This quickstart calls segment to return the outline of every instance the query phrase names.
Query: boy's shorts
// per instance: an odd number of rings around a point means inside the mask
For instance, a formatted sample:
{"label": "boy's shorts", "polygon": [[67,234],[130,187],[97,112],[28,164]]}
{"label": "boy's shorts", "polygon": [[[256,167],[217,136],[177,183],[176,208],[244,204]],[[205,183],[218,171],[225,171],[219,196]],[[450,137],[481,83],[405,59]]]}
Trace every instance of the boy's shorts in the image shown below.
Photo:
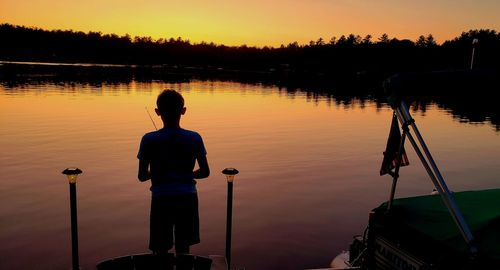
{"label": "boy's shorts", "polygon": [[152,197],[150,217],[150,238],[149,249],[153,251],[166,251],[172,248],[174,243],[174,238],[177,244],[189,245],[193,245],[200,242],[199,231],[198,198],[196,193],[188,193],[190,194],[175,195]]}

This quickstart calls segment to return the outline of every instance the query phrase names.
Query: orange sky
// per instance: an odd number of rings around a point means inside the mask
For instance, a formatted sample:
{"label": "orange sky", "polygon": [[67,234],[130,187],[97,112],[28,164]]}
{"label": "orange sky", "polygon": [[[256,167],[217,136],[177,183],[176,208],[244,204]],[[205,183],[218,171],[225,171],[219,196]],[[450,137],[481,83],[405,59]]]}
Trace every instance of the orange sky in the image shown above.
{"label": "orange sky", "polygon": [[7,23],[51,29],[70,29],[82,31],[100,31],[104,33],[129,34],[133,36],[151,36],[156,39],[161,38],[180,37],[196,42],[206,41],[229,45],[238,45],[277,46],[295,41],[303,44],[321,37],[328,41],[332,36],[346,35],[352,33],[361,35],[372,34],[376,39],[383,33],[388,33],[390,37],[405,38],[416,40],[419,35],[433,34],[438,42],[453,38],[470,29],[486,28],[500,30],[500,0],[418,0],[264,0],[247,1],[237,0],[185,0],[181,1],[165,0],[87,0],[83,1],[69,0],[0,0],[0,23]]}

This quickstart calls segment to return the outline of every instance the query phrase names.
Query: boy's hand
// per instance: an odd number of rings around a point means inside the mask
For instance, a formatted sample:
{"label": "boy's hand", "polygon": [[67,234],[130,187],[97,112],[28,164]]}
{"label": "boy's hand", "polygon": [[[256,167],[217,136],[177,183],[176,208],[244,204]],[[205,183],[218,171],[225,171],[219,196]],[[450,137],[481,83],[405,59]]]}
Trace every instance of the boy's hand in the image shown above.
{"label": "boy's hand", "polygon": [[149,169],[149,161],[144,160],[140,159],[139,161],[138,178],[141,182],[143,182],[149,180],[151,177]]}
{"label": "boy's hand", "polygon": [[198,166],[199,164],[199,169],[194,171],[193,174],[195,179],[199,179],[206,178],[210,175],[210,171],[208,163],[206,156],[202,156],[197,158]]}

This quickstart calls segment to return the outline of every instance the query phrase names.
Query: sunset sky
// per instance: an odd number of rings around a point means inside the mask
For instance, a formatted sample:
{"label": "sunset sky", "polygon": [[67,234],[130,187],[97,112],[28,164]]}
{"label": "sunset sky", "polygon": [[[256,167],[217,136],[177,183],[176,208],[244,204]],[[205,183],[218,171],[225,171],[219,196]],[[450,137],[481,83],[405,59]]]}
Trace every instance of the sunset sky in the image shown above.
{"label": "sunset sky", "polygon": [[377,38],[385,32],[391,37],[404,38],[415,40],[421,35],[433,34],[438,42],[453,38],[468,30],[484,28],[500,30],[500,1],[496,0],[313,0],[256,0],[252,1],[232,0],[185,0],[181,1],[165,0],[87,0],[83,1],[69,0],[0,0],[0,23],[6,23],[50,29],[71,29],[81,31],[99,31],[103,33],[129,34],[133,36],[150,36],[156,39],[162,38],[181,37],[196,43],[203,41],[229,45],[277,46],[295,41],[303,44],[321,37],[327,41],[333,36],[339,36],[353,33],[363,36],[370,34]]}

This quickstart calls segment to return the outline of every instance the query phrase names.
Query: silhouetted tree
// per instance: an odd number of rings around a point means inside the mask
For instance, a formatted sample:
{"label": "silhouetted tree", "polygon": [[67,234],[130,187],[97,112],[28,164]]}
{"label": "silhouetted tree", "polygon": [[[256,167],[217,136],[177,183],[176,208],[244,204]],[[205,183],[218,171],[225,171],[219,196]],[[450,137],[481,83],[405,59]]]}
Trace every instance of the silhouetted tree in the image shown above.
{"label": "silhouetted tree", "polygon": [[421,35],[420,35],[416,42],[416,45],[419,47],[426,47],[426,40],[425,36]]}
{"label": "silhouetted tree", "polygon": [[369,34],[365,36],[362,41],[362,44],[367,45],[372,44],[371,38],[372,40],[372,35]]}
{"label": "silhouetted tree", "polygon": [[383,33],[379,39],[379,42],[382,43],[389,43],[390,41],[388,34],[384,33],[384,35]]}
{"label": "silhouetted tree", "polygon": [[347,37],[346,39],[345,35],[343,35],[337,40],[336,44],[337,46],[340,45],[345,45],[347,42]]}
{"label": "silhouetted tree", "polygon": [[320,37],[316,42],[315,46],[316,45],[317,46],[321,46],[325,45],[325,43],[323,39],[323,38]]}
{"label": "silhouetted tree", "polygon": [[328,42],[321,38],[302,45],[295,41],[280,47],[227,46],[210,42],[191,43],[189,39],[177,37],[155,39],[148,37],[108,34],[67,30],[55,30],[49,31],[37,28],[0,24],[0,60],[15,61],[70,62],[158,65],[171,68],[217,70],[221,68],[229,70],[267,71],[272,70],[289,74],[333,76],[340,74],[389,74],[394,72],[407,71],[467,68],[470,64],[472,41],[478,39],[476,46],[475,67],[482,68],[500,68],[500,34],[493,30],[483,29],[464,32],[458,37],[438,45],[431,34],[419,37],[415,42],[405,39],[390,38],[385,32],[374,42],[371,35],[367,35],[363,38],[355,34],[344,35],[330,38]]}
{"label": "silhouetted tree", "polygon": [[430,34],[426,37],[425,42],[426,46],[428,47],[432,47],[437,45],[437,43],[435,41],[433,36],[431,35],[433,34]]}
{"label": "silhouetted tree", "polygon": [[361,43],[361,37],[358,35],[350,34],[347,38],[346,42],[348,43],[346,44],[353,45],[357,45]]}

